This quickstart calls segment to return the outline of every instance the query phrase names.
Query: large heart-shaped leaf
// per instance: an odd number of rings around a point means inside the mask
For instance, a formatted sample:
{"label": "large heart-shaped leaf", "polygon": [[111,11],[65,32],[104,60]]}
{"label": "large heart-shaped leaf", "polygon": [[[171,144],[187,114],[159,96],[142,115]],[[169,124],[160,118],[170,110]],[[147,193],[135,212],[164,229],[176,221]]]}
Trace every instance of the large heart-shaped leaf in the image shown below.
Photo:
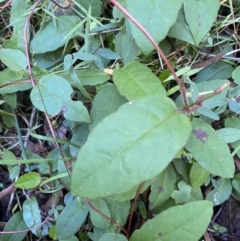
{"label": "large heart-shaped leaf", "polygon": [[187,117],[178,113],[173,102],[169,98],[158,95],[151,95],[132,102],[127,103],[120,107],[118,111],[104,118],[91,132],[86,142],[80,150],[77,158],[77,162],[73,168],[72,181],[72,193],[77,196],[92,198],[105,197],[125,193],[138,185],[143,181],[151,179],[163,171],[179,150],[183,147],[189,136],[191,129],[191,124]]}
{"label": "large heart-shaped leaf", "polygon": [[180,241],[194,241],[199,240],[205,231],[210,221],[213,212],[212,207],[212,203],[208,201],[198,201],[194,202],[191,202],[184,205],[181,205],[170,208],[154,217],[154,218],[148,221],[142,226],[140,230],[135,231],[129,241],[144,241],[148,240],[163,241],[171,241],[175,240]]}
{"label": "large heart-shaped leaf", "polygon": [[120,93],[121,94],[125,96],[128,100],[135,100],[140,98],[157,92],[163,94],[165,96],[166,92],[162,85],[160,80],[153,74],[149,68],[142,64],[137,62],[130,62],[121,69],[116,69],[113,73],[113,79]]}
{"label": "large heart-shaped leaf", "polygon": [[213,23],[216,19],[217,15],[220,5],[219,0],[200,0],[196,1],[190,0],[184,0],[184,6],[185,18],[188,24],[193,36],[196,45],[198,45],[211,28]]}
{"label": "large heart-shaped leaf", "polygon": [[192,155],[197,162],[204,168],[213,174],[216,175],[227,178],[233,178],[235,168],[233,159],[230,153],[229,147],[226,143],[214,129],[203,121],[199,119],[194,119],[192,123],[193,129],[189,139],[187,143],[186,148]]}
{"label": "large heart-shaped leaf", "polygon": [[[143,26],[154,39],[158,43],[165,38],[171,26],[175,23],[178,16],[178,13],[182,5],[183,0],[167,0],[169,1],[161,0],[150,0],[146,1],[130,0],[126,0],[127,9],[138,21]],[[150,53],[154,48],[147,38],[143,34],[133,23],[129,21],[131,28],[133,36],[138,46],[144,54]]]}
{"label": "large heart-shaped leaf", "polygon": [[70,84],[63,78],[56,75],[46,75],[39,80],[39,86],[35,86],[32,90],[30,95],[33,105],[41,111],[46,112],[50,115],[55,115],[62,111],[65,117],[70,120],[74,121],[83,122],[90,122],[90,118],[87,110],[80,101],[72,101],[70,97],[73,91]]}

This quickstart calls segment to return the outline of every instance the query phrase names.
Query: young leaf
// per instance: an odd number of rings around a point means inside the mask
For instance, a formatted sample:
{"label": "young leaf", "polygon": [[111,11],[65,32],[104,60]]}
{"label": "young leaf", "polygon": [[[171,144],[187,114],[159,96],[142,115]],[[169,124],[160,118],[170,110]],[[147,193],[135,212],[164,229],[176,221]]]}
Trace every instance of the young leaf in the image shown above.
{"label": "young leaf", "polygon": [[24,238],[27,232],[15,233],[13,232],[16,231],[23,230],[27,230],[28,227],[26,225],[24,221],[22,216],[22,212],[20,211],[16,213],[12,216],[12,217],[7,223],[3,231],[10,232],[12,231],[12,233],[4,234],[4,232],[1,236],[1,241],[22,241]]}
{"label": "young leaf", "polygon": [[179,150],[183,147],[189,136],[191,129],[190,122],[187,117],[177,112],[174,103],[168,98],[158,95],[150,95],[135,101],[125,104],[118,109],[118,111],[103,119],[91,132],[86,142],[79,151],[76,164],[73,169],[72,180],[72,193],[77,196],[92,198],[105,197],[125,193],[138,186],[141,182],[152,179],[162,171],[163,171]]}
{"label": "young leaf", "polygon": [[27,173],[19,177],[18,180],[14,183],[15,187],[25,189],[31,189],[36,187],[40,184],[41,180],[41,175],[40,177],[39,173],[34,172],[30,172],[28,173]]}
{"label": "young leaf", "polygon": [[185,181],[180,181],[178,184],[178,189],[180,190],[174,190],[171,196],[175,201],[176,205],[177,204],[189,202],[191,195],[191,191],[192,187],[188,185]]}
{"label": "young leaf", "polygon": [[31,42],[31,52],[39,54],[40,53],[44,53],[48,52],[53,51],[66,44],[69,39],[75,37],[74,33],[70,38],[66,38],[66,37],[69,33],[69,29],[74,29],[76,26],[80,21],[80,20],[77,16],[71,15],[72,16],[66,15],[68,16],[59,16],[55,19],[56,23],[56,27],[53,20],[51,21],[46,24],[42,29],[38,31]]}
{"label": "young leaf", "polygon": [[166,96],[166,92],[162,85],[160,80],[153,74],[149,68],[142,64],[137,62],[130,62],[123,68],[114,70],[113,75],[113,80],[117,87],[120,94],[125,96],[128,100],[135,100],[151,94],[158,93]]}
{"label": "young leaf", "polygon": [[[182,5],[182,0],[174,1],[176,0],[170,0],[166,1],[162,0],[148,0],[146,5],[145,1],[130,0],[126,0],[127,9],[133,17],[137,19],[137,21],[147,29],[148,33],[152,36],[154,40],[158,43],[165,38],[171,26],[175,23],[180,9]],[[150,53],[154,48],[153,46],[146,37],[130,20],[129,22],[132,32],[132,34],[137,44],[143,53],[146,54]],[[158,31],[155,30],[158,29]]]}
{"label": "young leaf", "polygon": [[203,0],[194,1],[190,0],[184,0],[184,10],[186,22],[188,23],[190,29],[196,44],[197,45],[199,44],[208,32],[212,26],[212,25],[216,19],[217,15],[220,5],[218,0],[213,0],[209,1]]}
{"label": "young leaf", "polygon": [[233,159],[230,153],[229,147],[214,129],[203,121],[199,119],[193,119],[192,123],[193,129],[189,139],[185,147],[192,155],[195,160],[204,168],[213,174],[216,175],[227,178],[233,177],[235,168]]}
{"label": "young leaf", "polygon": [[77,199],[72,200],[74,201],[69,202],[58,217],[57,219],[56,226],[56,233],[58,238],[64,240],[69,238],[77,232],[77,231],[82,225],[87,217],[88,211],[84,206],[80,207],[77,201]]}
{"label": "young leaf", "polygon": [[145,240],[170,241],[174,240],[183,241],[194,241],[198,240],[202,236],[206,229],[210,221],[211,217],[213,213],[212,207],[212,203],[208,201],[194,201],[186,204],[182,206],[181,205],[170,208],[154,217],[154,218],[149,220],[142,226],[140,230],[135,231],[131,236],[130,241],[147,241]]}
{"label": "young leaf", "polygon": [[90,122],[90,120],[87,109],[83,106],[82,102],[78,101],[72,101],[70,97],[73,91],[69,83],[63,78],[56,75],[46,75],[39,80],[39,86],[35,86],[32,90],[30,95],[33,105],[41,111],[46,112],[50,115],[55,115],[62,111],[65,117],[70,120],[74,121],[83,122]]}

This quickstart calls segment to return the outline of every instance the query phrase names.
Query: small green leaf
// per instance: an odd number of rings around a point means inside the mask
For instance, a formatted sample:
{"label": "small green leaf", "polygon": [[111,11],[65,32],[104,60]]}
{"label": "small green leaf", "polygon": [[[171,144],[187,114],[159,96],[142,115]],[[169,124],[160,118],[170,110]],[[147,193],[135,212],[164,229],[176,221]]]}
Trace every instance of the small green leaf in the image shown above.
{"label": "small green leaf", "polygon": [[74,235],[84,222],[87,216],[88,212],[89,211],[85,208],[78,205],[77,199],[72,200],[74,201],[69,202],[58,217],[57,219],[56,226],[56,233],[58,238],[61,239],[67,239]]}
{"label": "small green leaf", "polygon": [[192,155],[195,160],[204,168],[213,174],[216,175],[227,178],[233,177],[235,168],[233,159],[230,153],[229,147],[214,129],[203,121],[199,119],[193,119],[192,123],[193,129],[189,139],[185,147]]}
{"label": "small green leaf", "polygon": [[212,25],[216,19],[220,4],[218,0],[210,0],[212,1],[204,0],[193,1],[191,0],[184,0],[184,10],[186,22],[188,23],[190,29],[196,44],[197,45],[201,42],[210,29],[211,29]]}
{"label": "small green leaf", "polygon": [[123,33],[121,30],[116,36],[114,40],[115,48],[116,52],[120,55],[122,60],[125,66],[128,62],[135,60],[136,58],[140,53],[140,51],[135,41],[132,36],[128,35],[127,33]]}
{"label": "small green leaf", "polygon": [[[80,124],[82,125],[77,126],[74,130],[72,137],[71,142],[80,146],[81,147],[87,139],[89,132],[89,124],[85,123]],[[72,157],[76,157],[79,150],[79,148],[72,146],[70,146],[70,152]]]}
{"label": "small green leaf", "polygon": [[232,72],[234,69],[231,65],[222,61],[220,61],[207,67],[200,71],[197,75],[194,81],[196,82],[194,83],[198,83],[211,80],[219,79],[224,80],[222,79],[227,79],[231,76]]}
{"label": "small green leaf", "polygon": [[27,173],[19,177],[17,181],[14,183],[15,187],[25,189],[31,189],[36,187],[40,184],[41,180],[41,176],[38,173],[34,172],[31,172]]}
{"label": "small green leaf", "polygon": [[127,101],[124,97],[120,95],[115,85],[111,84],[106,84],[102,87],[101,87],[97,94],[94,98],[91,109],[90,114],[92,122],[90,125],[90,130],[92,130],[103,118],[116,111],[123,104]]}
{"label": "small green leaf", "polygon": [[121,234],[111,233],[106,233],[98,240],[101,241],[126,241],[128,240],[125,236]]}
{"label": "small green leaf", "polygon": [[118,69],[114,70],[113,75],[113,80],[117,87],[120,94],[125,96],[128,100],[132,101],[151,94],[158,93],[164,95],[166,95],[165,89],[163,87],[160,80],[153,74],[149,68],[142,64],[137,62],[130,62],[121,69]]}
{"label": "small green leaf", "polygon": [[27,231],[26,232],[14,233],[14,231],[18,231],[25,230],[29,229],[28,228],[25,223],[22,216],[22,212],[20,210],[18,213],[17,211],[7,223],[3,231],[10,232],[12,233],[5,234],[1,234],[1,241],[22,241],[27,233]]}
{"label": "small green leaf", "polygon": [[60,239],[60,241],[79,241],[79,239],[75,236],[74,235],[69,238],[67,239]]}
{"label": "small green leaf", "polygon": [[123,226],[124,225],[125,225],[129,214],[130,206],[130,202],[129,200],[127,201],[120,202],[116,200],[112,199],[105,199],[106,202],[109,209],[110,214],[111,218],[117,222],[119,224]]}
{"label": "small green leaf", "polygon": [[[31,228],[41,223],[41,214],[40,209],[38,205],[38,203],[35,197],[31,197],[28,201],[28,199],[24,201],[23,206],[23,217],[24,221],[28,228]],[[30,230],[39,237],[41,234],[41,229],[39,228],[35,229]]]}
{"label": "small green leaf", "polygon": [[175,23],[174,24],[170,29],[168,33],[168,36],[182,40],[194,45],[195,44],[194,41],[192,34],[187,23],[184,15],[183,8],[181,8],[179,12],[178,17]]}
{"label": "small green leaf", "polygon": [[99,212],[96,211],[91,208],[90,209],[90,217],[92,222],[94,226],[99,227],[97,228],[108,229],[110,226],[110,222],[101,214],[103,214],[111,219],[110,212],[106,203],[104,200],[99,198],[100,199],[94,199],[91,203]]}
{"label": "small green leaf", "polygon": [[174,190],[172,193],[171,197],[174,199],[176,204],[185,203],[189,201],[191,196],[191,191],[192,187],[188,185],[185,181],[180,181],[178,184],[178,189],[180,190]]}
{"label": "small green leaf", "polygon": [[120,56],[116,53],[107,48],[99,48],[97,52],[97,54],[104,58],[114,60],[120,58]]}
{"label": "small green leaf", "polygon": [[175,240],[182,241],[194,241],[199,240],[204,233],[208,226],[212,216],[213,212],[212,207],[212,203],[208,201],[194,201],[196,202],[191,202],[184,205],[181,205],[170,208],[154,217],[154,218],[149,220],[142,226],[140,230],[135,231],[131,236],[130,241],[143,241],[150,240],[163,241],[167,240],[171,241]]}
{"label": "small green leaf", "polygon": [[237,67],[236,67],[232,73],[232,78],[233,78],[235,83],[239,85],[240,83],[240,66],[239,66]]}
{"label": "small green leaf", "polygon": [[76,26],[80,21],[80,19],[76,16],[72,15],[69,15],[65,16],[59,16],[55,19],[56,23],[56,26],[53,21],[48,22],[42,29],[38,31],[31,42],[31,52],[39,54],[40,53],[44,53],[48,52],[53,51],[66,44],[71,38],[75,37],[75,33],[67,38],[70,29],[74,29]]}
{"label": "small green leaf", "polygon": [[210,175],[210,173],[196,162],[194,162],[190,171],[189,178],[190,176],[190,180],[192,187],[199,187],[203,185],[208,179]]}
{"label": "small green leaf", "polygon": [[71,193],[76,196],[92,198],[105,197],[125,193],[138,186],[141,182],[152,179],[164,170],[179,150],[183,147],[189,136],[191,129],[190,120],[185,116],[178,113],[174,104],[169,98],[158,95],[149,95],[134,102],[125,104],[118,109],[118,111],[104,118],[91,132],[86,142],[79,151],[76,164],[73,169]]}
{"label": "small green leaf", "polygon": [[217,187],[215,187],[212,191],[207,194],[206,199],[207,200],[212,201],[214,206],[222,204],[222,203],[228,199],[231,194],[232,190],[231,180],[223,178],[222,178],[218,180],[217,181]]}
{"label": "small green leaf", "polygon": [[24,53],[17,49],[0,49],[0,60],[11,70],[16,72],[21,71],[26,69],[27,65],[27,59]]}
{"label": "small green leaf", "polygon": [[41,111],[46,112],[50,115],[55,115],[62,111],[64,116],[68,119],[73,121],[84,122],[90,122],[89,114],[87,110],[80,101],[72,101],[70,97],[73,91],[70,85],[66,80],[59,76],[49,74],[51,75],[46,75],[39,80],[39,86],[35,86],[32,90],[30,95],[33,105]]}
{"label": "small green leaf", "polygon": [[149,198],[150,203],[149,204],[149,208],[150,210],[162,205],[163,203],[169,199],[174,189],[176,180],[176,173],[172,165],[170,164],[164,171],[157,176],[151,185],[151,192]]}
{"label": "small green leaf", "polygon": [[[175,23],[180,9],[182,5],[183,0],[174,1],[176,0],[170,0],[166,1],[162,0],[148,0],[146,5],[146,1],[140,1],[126,0],[127,9],[133,17],[137,19],[138,22],[146,28],[148,32],[157,43],[161,41],[166,37],[169,30],[171,26]],[[146,54],[150,53],[154,48],[153,46],[142,32],[130,21],[129,22],[132,32],[132,34],[137,44],[143,53]],[[158,27],[161,26],[161,28]],[[158,31],[155,30],[158,29]]]}
{"label": "small green leaf", "polygon": [[227,143],[230,143],[240,140],[240,130],[236,128],[224,128],[217,130],[217,131],[222,139]]}

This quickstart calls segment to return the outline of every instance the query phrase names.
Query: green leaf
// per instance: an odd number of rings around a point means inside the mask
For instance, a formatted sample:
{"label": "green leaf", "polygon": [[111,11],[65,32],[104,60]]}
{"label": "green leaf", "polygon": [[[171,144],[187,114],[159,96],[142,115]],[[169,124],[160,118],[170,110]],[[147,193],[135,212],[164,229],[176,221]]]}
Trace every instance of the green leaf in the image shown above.
{"label": "green leaf", "polygon": [[50,115],[56,115],[62,111],[64,116],[68,119],[73,121],[84,122],[90,122],[90,120],[87,109],[83,106],[82,102],[78,101],[72,101],[70,97],[73,91],[70,85],[66,80],[61,77],[54,75],[48,74],[50,75],[46,75],[39,80],[39,86],[36,86],[32,89],[30,97],[32,102],[35,107],[41,111],[46,112]]}
{"label": "green leaf", "polygon": [[67,239],[62,240],[64,239],[60,239],[60,241],[79,241],[79,239],[75,236],[74,235],[69,238]]}
{"label": "green leaf", "polygon": [[10,93],[14,93],[18,91],[23,91],[32,88],[32,84],[27,80],[21,80],[17,74],[8,68],[1,71],[0,72],[0,94],[4,95],[5,94]]}
{"label": "green leaf", "polygon": [[[38,203],[35,197],[31,197],[31,198],[24,201],[23,206],[23,217],[24,221],[28,228],[31,228],[41,223],[41,214],[40,209],[38,205]],[[36,229],[32,229],[31,231],[39,237],[41,236],[41,231],[40,227]]]}
{"label": "green leaf", "polygon": [[11,40],[15,42],[18,50],[25,51],[24,42],[24,31],[27,31],[27,35],[29,36],[29,27],[26,28],[26,30],[24,30],[24,27],[26,23],[27,19],[27,17],[26,12],[29,7],[29,2],[26,1],[22,2],[17,0],[13,0],[11,3],[10,22],[10,23],[13,27],[13,31],[11,35]]}
{"label": "green leaf", "polygon": [[92,17],[100,17],[101,13],[102,6],[102,2],[98,0],[81,0],[81,5],[87,12],[90,8],[91,10],[91,12],[90,13]]}
{"label": "green leaf", "polygon": [[239,85],[240,83],[240,66],[239,66],[237,67],[236,67],[232,73],[232,78],[233,78],[235,83]]}
{"label": "green leaf", "polygon": [[233,178],[235,168],[233,159],[230,153],[229,147],[214,129],[203,121],[199,119],[193,119],[192,123],[193,129],[189,139],[185,147],[191,153],[193,157],[200,165],[211,173],[222,177],[229,178]]}
{"label": "green leaf", "polygon": [[183,8],[181,8],[178,15],[176,22],[174,24],[170,29],[168,33],[168,36],[182,40],[194,45],[195,44],[194,41],[192,34],[187,23],[184,15]]}
{"label": "green leaf", "polygon": [[191,130],[191,126],[187,117],[178,113],[173,102],[168,98],[157,95],[150,95],[135,101],[134,103],[127,103],[120,107],[118,111],[103,119],[91,132],[86,142],[82,147],[79,152],[76,163],[73,169],[72,180],[72,195],[93,198],[111,196],[117,194],[123,194],[138,186],[141,182],[152,179],[162,171],[163,171],[179,150],[183,147],[189,136]]}
{"label": "green leaf", "polygon": [[170,164],[164,171],[157,176],[151,185],[151,192],[149,198],[150,203],[149,204],[149,208],[150,210],[162,205],[163,203],[169,199],[174,189],[176,180],[176,173],[172,165]]}
{"label": "green leaf", "polygon": [[204,0],[193,1],[191,0],[184,0],[184,10],[186,22],[188,23],[190,29],[196,44],[197,45],[200,43],[211,28],[213,24],[217,17],[218,9],[219,11],[220,4],[218,0],[210,0],[212,1]]}
{"label": "green leaf", "polygon": [[231,180],[223,178],[222,178],[216,181],[217,185],[212,191],[207,194],[206,199],[207,200],[212,201],[214,206],[222,204],[222,203],[228,199],[231,194],[232,190]]}
{"label": "green leaf", "polygon": [[220,61],[207,67],[200,71],[197,75],[195,79],[195,83],[200,83],[200,82],[212,80],[219,79],[223,80],[224,78],[225,80],[227,79],[231,76],[232,72],[234,69],[231,65],[222,61]]}
{"label": "green leaf", "polygon": [[234,142],[238,140],[240,140],[240,130],[236,128],[224,128],[217,130],[217,131],[222,139],[227,143],[231,143]]}
{"label": "green leaf", "polygon": [[[82,125],[77,126],[76,130],[75,128],[72,137],[71,142],[80,146],[81,147],[87,139],[87,137],[89,133],[89,125],[85,123],[80,124]],[[70,152],[72,157],[76,157],[79,150],[79,148],[72,146],[70,146]]]}
{"label": "green leaf", "polygon": [[99,199],[95,199],[90,203],[100,212],[97,212],[91,208],[90,209],[90,217],[92,222],[94,226],[99,227],[97,228],[108,229],[110,226],[110,222],[101,214],[103,214],[111,219],[110,212],[106,203],[103,199],[97,198]]}
{"label": "green leaf", "polygon": [[15,187],[25,189],[31,189],[36,187],[40,184],[41,180],[41,176],[38,173],[34,172],[31,172],[27,173],[19,177],[17,181],[14,183]]}
{"label": "green leaf", "polygon": [[129,214],[130,206],[130,201],[128,200],[129,201],[120,202],[116,200],[107,198],[109,199],[105,199],[106,202],[110,213],[111,218],[117,222],[119,224],[123,226],[125,225]]}
{"label": "green leaf", "polygon": [[107,48],[99,48],[97,52],[97,54],[104,58],[114,60],[120,58],[120,56],[118,54]]}
{"label": "green leaf", "polygon": [[181,205],[170,208],[154,217],[154,218],[149,220],[142,226],[140,230],[135,231],[129,241],[144,241],[149,240],[164,241],[168,240],[171,241],[175,240],[182,241],[194,241],[199,240],[204,233],[207,228],[212,216],[213,212],[212,207],[212,203],[208,201],[197,201],[188,203],[182,206]]}
{"label": "green leaf", "polygon": [[121,69],[118,69],[114,70],[113,75],[113,80],[117,87],[120,94],[125,96],[130,101],[138,99],[148,95],[156,93],[156,92],[163,95],[166,95],[165,89],[163,87],[160,80],[153,74],[149,68],[142,64],[137,62],[130,62]]}
{"label": "green leaf", "polygon": [[97,94],[94,98],[91,109],[90,114],[92,122],[90,125],[90,130],[92,130],[103,118],[116,111],[123,104],[127,101],[124,97],[120,95],[115,85],[111,84],[107,84],[100,88],[100,89]]}
{"label": "green leaf", "polygon": [[178,184],[178,189],[180,190],[174,190],[172,193],[171,197],[174,199],[176,204],[185,203],[185,202],[189,202],[191,195],[191,191],[192,187],[188,185],[185,181],[180,181]]}
{"label": "green leaf", "polygon": [[[31,52],[39,54],[40,53],[44,53],[48,52],[53,51],[66,44],[69,40],[70,39],[76,36],[76,34],[73,34],[68,38],[65,37],[68,36],[69,32],[70,29],[74,29],[76,26],[80,21],[80,19],[76,16],[72,15],[68,15],[66,16],[59,16],[53,21],[48,22],[42,29],[38,31],[34,37],[31,42]],[[55,23],[53,22],[56,21]]]}
{"label": "green leaf", "polygon": [[196,162],[194,162],[190,171],[189,178],[190,176],[190,180],[192,187],[199,187],[203,185],[208,179],[210,175],[210,173]]}
{"label": "green leaf", "polygon": [[82,207],[79,206],[77,199],[72,200],[74,201],[69,202],[60,214],[57,219],[56,226],[56,233],[58,238],[61,239],[67,239],[74,235],[77,231],[82,225],[87,217],[88,211],[84,206]]}
{"label": "green leaf", "polygon": [[16,72],[21,71],[26,69],[27,65],[27,59],[24,53],[17,49],[0,49],[0,60],[11,70]]}
{"label": "green leaf", "polygon": [[126,33],[123,33],[121,30],[116,36],[114,40],[115,48],[116,52],[120,55],[122,60],[125,66],[128,62],[135,60],[136,58],[140,53],[138,46],[137,46],[135,41],[133,38],[133,37]]}
{"label": "green leaf", "polygon": [[[75,71],[83,86],[93,86],[97,85],[102,84],[108,80],[110,79],[110,75],[108,75],[102,71],[97,69],[89,69],[85,70],[85,69],[83,70],[75,70]],[[61,76],[66,79],[71,83],[72,81],[69,72],[66,72]],[[73,84],[74,86],[74,83]]]}
{"label": "green leaf", "polygon": [[112,233],[106,233],[98,240],[101,241],[127,241],[127,239],[124,235],[120,234]]}
{"label": "green leaf", "polygon": [[27,233],[27,231],[26,232],[14,233],[14,231],[18,231],[25,230],[29,229],[28,228],[25,223],[22,216],[22,212],[20,210],[18,213],[17,211],[7,223],[3,231],[7,232],[11,232],[12,233],[5,234],[1,234],[1,241],[22,241]]}
{"label": "green leaf", "polygon": [[[167,0],[169,1],[161,0],[148,0],[147,3],[143,1],[126,0],[127,9],[134,18],[144,27],[157,43],[165,39],[170,28],[176,21],[179,11],[182,5],[183,0],[174,1],[176,0]],[[128,19],[132,32],[132,34],[138,46],[144,54],[150,53],[154,48],[153,46],[141,31]],[[155,30],[158,29],[158,31]]]}

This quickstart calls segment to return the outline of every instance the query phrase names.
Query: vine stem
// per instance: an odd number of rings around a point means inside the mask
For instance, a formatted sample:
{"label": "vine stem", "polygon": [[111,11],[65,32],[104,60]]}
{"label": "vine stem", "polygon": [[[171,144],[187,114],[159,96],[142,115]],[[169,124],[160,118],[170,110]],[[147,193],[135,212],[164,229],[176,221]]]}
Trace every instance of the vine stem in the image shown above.
{"label": "vine stem", "polygon": [[115,0],[109,0],[109,2],[110,2],[120,10],[127,18],[133,22],[136,26],[146,37],[151,43],[154,47],[165,63],[169,69],[178,85],[179,85],[181,93],[183,97],[184,104],[186,108],[188,107],[188,103],[186,95],[186,89],[183,81],[179,79],[170,63],[169,62],[167,58],[161,49],[152,37],[148,32],[132,15],[120,4]]}
{"label": "vine stem", "polygon": [[[31,11],[27,18],[26,22],[24,26],[24,42],[25,52],[27,60],[28,69],[30,80],[32,84],[33,87],[35,87],[36,85],[35,81],[33,77],[32,67],[31,66],[29,53],[28,34],[28,26],[30,22],[30,20],[34,12],[37,7],[43,0],[38,0],[33,6]],[[59,145],[57,141],[55,143],[63,159],[69,174],[71,174],[72,170],[71,164],[70,164],[68,160],[66,160],[65,156]],[[45,109],[45,117],[49,126],[53,138],[57,139],[56,136],[55,132],[53,128],[49,117],[47,113],[44,101],[43,100],[43,104]],[[39,91],[40,95],[41,95],[40,89]],[[37,86],[39,88],[38,85]]]}

